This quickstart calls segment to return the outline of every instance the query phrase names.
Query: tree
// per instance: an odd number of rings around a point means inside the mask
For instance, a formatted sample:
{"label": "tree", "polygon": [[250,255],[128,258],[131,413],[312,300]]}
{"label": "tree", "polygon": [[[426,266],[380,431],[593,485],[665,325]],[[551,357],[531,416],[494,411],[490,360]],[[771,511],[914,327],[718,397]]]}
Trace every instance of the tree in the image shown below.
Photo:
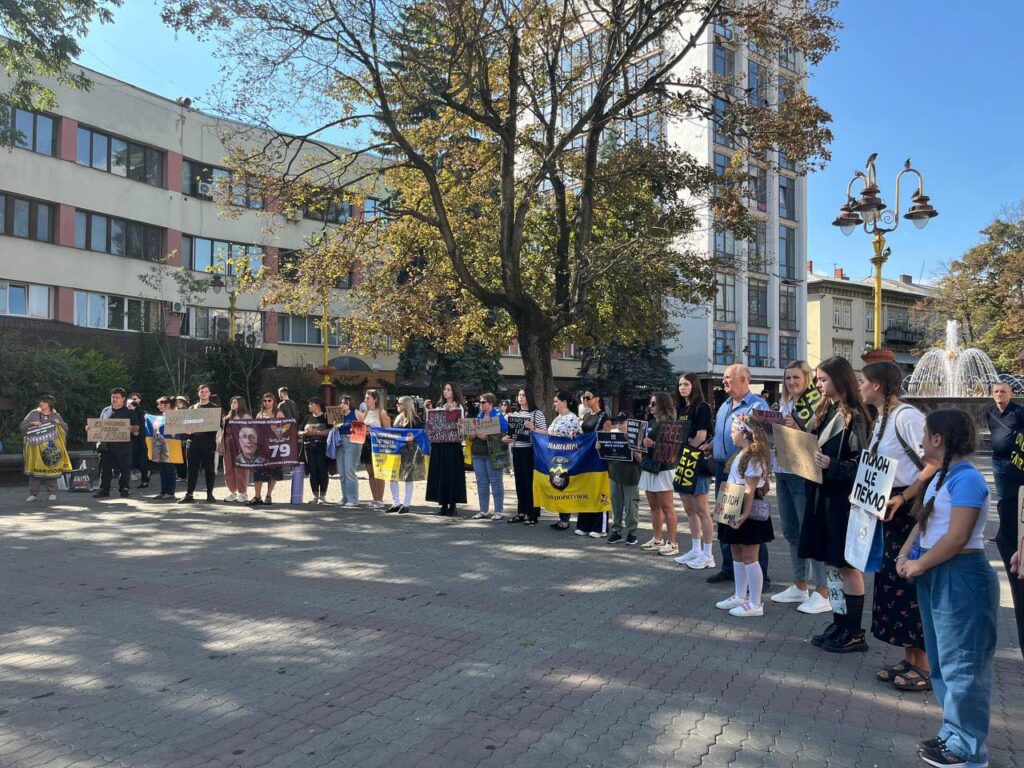
{"label": "tree", "polygon": [[[787,98],[772,106],[745,85],[745,73],[720,78],[690,64],[704,58],[703,35],[710,24],[730,24],[773,62],[784,44],[816,64],[835,44],[834,0],[727,2],[723,0],[614,0],[609,3],[537,0],[298,0],[278,5],[256,0],[165,0],[164,18],[177,28],[221,37],[220,48],[232,63],[234,100],[226,110],[263,127],[284,111],[314,125],[302,137],[279,136],[240,157],[242,167],[260,167],[288,179],[344,187],[356,160],[370,153],[382,158],[377,170],[391,196],[386,226],[372,221],[379,239],[367,281],[353,295],[353,331],[364,340],[385,321],[400,339],[427,334],[440,351],[458,350],[471,338],[481,338],[495,350],[518,337],[527,380],[536,397],[546,403],[553,389],[551,352],[561,341],[594,338],[641,339],[667,328],[672,307],[702,304],[712,292],[713,262],[685,239],[712,216],[716,226],[741,230],[745,223],[740,191],[683,150],[661,143],[621,142],[621,138],[664,120],[711,119],[744,153],[768,161],[777,146],[806,169],[827,161],[828,115],[800,88],[786,88]],[[322,136],[350,126],[368,127],[371,138],[347,153],[325,146]],[[294,160],[311,148],[328,159],[303,166]],[[401,302],[392,298],[399,273],[407,277]]]}
{"label": "tree", "polygon": [[948,319],[959,320],[964,341],[986,352],[999,370],[1019,374],[1024,373],[1024,235],[1024,201],[1007,210],[980,233],[988,239],[969,250],[960,258],[949,264],[947,273],[937,283],[937,293],[933,306],[936,316],[943,324]]}
{"label": "tree", "polygon": [[661,338],[655,337],[627,344],[617,341],[583,349],[580,370],[580,386],[609,398],[614,398],[621,405],[626,401],[646,397],[652,392],[661,390],[675,392],[675,376],[667,357],[668,349]]}
{"label": "tree", "polygon": [[[77,39],[84,37],[93,18],[105,24],[113,20],[112,9],[121,6],[124,0],[0,0],[0,68],[12,81],[9,91],[0,93],[0,99],[21,108],[52,110],[57,106],[54,92],[37,78],[43,77],[56,79],[59,83],[75,89],[88,90],[92,84],[81,70],[71,71],[72,62],[82,53]],[[11,144],[11,129],[8,114],[0,109],[0,143]]]}
{"label": "tree", "polygon": [[401,376],[412,379],[425,379],[434,397],[438,395],[445,382],[454,382],[470,386],[479,392],[499,392],[505,388],[500,355],[490,350],[483,343],[471,341],[459,352],[438,353],[427,338],[411,338],[403,349],[396,372]]}

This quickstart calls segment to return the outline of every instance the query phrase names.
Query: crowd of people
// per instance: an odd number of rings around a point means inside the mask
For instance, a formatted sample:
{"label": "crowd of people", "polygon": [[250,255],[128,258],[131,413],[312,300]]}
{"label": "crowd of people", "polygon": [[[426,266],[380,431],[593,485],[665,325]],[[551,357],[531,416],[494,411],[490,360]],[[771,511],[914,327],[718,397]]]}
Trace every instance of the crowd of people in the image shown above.
{"label": "crowd of people", "polygon": [[[704,398],[696,375],[680,375],[675,393],[657,392],[649,397],[644,447],[654,446],[665,425],[688,422],[682,454],[693,459],[694,475],[683,483],[677,464],[657,461],[653,451],[633,453],[633,461],[608,461],[612,521],[602,513],[560,514],[550,527],[670,557],[690,570],[712,570],[708,583],[732,583],[733,593],[715,605],[735,618],[756,618],[766,613],[762,594],[770,584],[768,548],[778,522],[789,549],[789,586],[771,595],[769,601],[808,614],[832,613],[830,622],[809,640],[824,652],[849,653],[867,650],[865,573],[847,561],[846,543],[853,487],[862,452],[883,455],[896,463],[896,479],[880,525],[879,546],[865,569],[874,574],[869,628],[871,636],[893,648],[892,662],[876,671],[878,681],[904,691],[934,691],[943,708],[943,728],[919,745],[920,758],[932,765],[985,765],[999,585],[985,553],[983,533],[991,501],[988,484],[970,458],[978,446],[974,424],[968,414],[951,408],[924,413],[900,399],[902,373],[894,363],[866,364],[859,377],[845,358],[832,357],[815,368],[796,361],[785,369],[782,397],[772,406],[750,390],[750,373],[744,365],[731,365],[722,377],[725,399],[716,412]],[[611,416],[599,394],[584,392],[577,409],[568,391],[554,394],[550,423],[528,390],[519,390],[514,407],[487,393],[478,396],[476,419],[498,417],[500,435],[474,435],[468,446],[452,442],[432,444],[426,477],[426,500],[437,505],[437,515],[454,516],[467,501],[466,460],[477,478],[478,507],[471,519],[537,525],[542,509],[535,503],[532,434],[571,437],[584,432],[627,431],[627,413]],[[386,482],[375,475],[369,442],[350,441],[355,426],[416,428],[424,425],[425,411],[413,397],[399,397],[394,419],[377,390],[367,390],[361,402],[342,395],[338,423],[329,423],[321,398],[309,398],[303,414],[284,388],[264,395],[254,414],[241,396],[233,396],[219,419],[224,432],[233,419],[294,419],[315,504],[326,504],[332,467],[340,479],[342,508],[361,506],[357,471],[363,466],[368,474],[371,508],[399,514],[410,512],[415,476],[390,481],[390,504],[384,501]],[[115,388],[100,418],[128,420],[132,440],[99,445],[100,483],[95,497],[109,497],[115,472],[121,496],[128,496],[133,467],[146,488],[151,472],[160,475],[160,500],[175,500],[179,478],[187,484],[180,504],[194,503],[200,472],[204,475],[207,501],[214,501],[217,455],[221,454],[229,501],[266,506],[285,475],[280,467],[247,469],[235,465],[247,449],[241,433],[241,456],[233,458],[216,431],[164,436],[161,421],[147,421],[138,394]],[[1022,474],[1013,466],[1014,436],[1024,431],[1024,408],[1012,402],[1008,385],[996,385],[988,414],[1000,524],[996,542],[1010,579],[1020,641],[1024,644],[1021,552],[1016,508]],[[58,476],[70,469],[66,447],[67,427],[48,394],[24,420],[26,473],[30,478],[30,503],[46,490],[54,501]],[[779,465],[771,438],[772,421],[813,435],[818,446],[813,458],[823,481],[809,481]],[[740,515],[728,525],[712,519],[712,480],[717,494],[725,482],[743,489]],[[222,408],[205,384],[193,405],[179,395],[158,398],[158,410]],[[437,401],[421,405],[466,416],[468,408],[457,385],[448,382]],[[504,472],[510,459],[516,494],[515,512],[506,519]],[[639,498],[642,490],[650,508],[651,537],[640,544]],[[690,549],[680,549],[676,496],[690,525]],[[774,479],[777,516],[766,501]],[[775,409],[780,419],[768,421],[763,413]],[[510,432],[509,417],[522,427]],[[720,568],[713,546],[718,538]]]}

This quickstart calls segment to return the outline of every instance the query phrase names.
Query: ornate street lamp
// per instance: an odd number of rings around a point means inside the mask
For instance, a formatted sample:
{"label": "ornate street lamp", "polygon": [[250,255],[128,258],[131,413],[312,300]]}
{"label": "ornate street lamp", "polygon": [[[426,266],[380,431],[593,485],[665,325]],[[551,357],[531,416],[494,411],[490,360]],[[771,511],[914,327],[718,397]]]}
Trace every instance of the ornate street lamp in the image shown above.
{"label": "ornate street lamp", "polygon": [[224,276],[219,273],[215,273],[212,278],[211,283],[211,287],[215,294],[219,294],[226,289],[229,302],[229,330],[228,337],[229,343],[234,341],[235,335],[236,303],[239,294],[238,285],[238,279],[234,275]]}
{"label": "ornate street lamp", "polygon": [[[922,174],[912,167],[909,157],[905,162],[904,167],[897,175],[895,187],[896,193],[894,208],[890,209],[883,200],[877,182],[875,164],[876,152],[867,159],[866,172],[856,171],[848,185],[846,199],[832,225],[838,227],[843,235],[849,235],[859,226],[863,226],[864,232],[872,236],[874,255],[871,262],[875,269],[874,304],[874,349],[863,356],[864,361],[870,362],[895,359],[895,354],[882,348],[882,269],[890,252],[886,247],[885,235],[897,229],[900,221],[900,195],[901,181],[904,174],[911,173],[917,176],[917,188],[910,198],[912,204],[903,217],[913,223],[916,228],[923,229],[930,219],[939,214],[929,202],[929,197],[924,194]],[[862,185],[860,198],[853,198],[853,185],[859,179]]]}

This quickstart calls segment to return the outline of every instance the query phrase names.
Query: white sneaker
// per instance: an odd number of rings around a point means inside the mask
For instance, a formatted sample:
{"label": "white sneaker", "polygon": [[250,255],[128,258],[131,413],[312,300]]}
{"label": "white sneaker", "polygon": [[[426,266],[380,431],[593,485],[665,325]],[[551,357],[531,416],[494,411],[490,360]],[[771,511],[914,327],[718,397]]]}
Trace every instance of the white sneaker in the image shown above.
{"label": "white sneaker", "polygon": [[48,500],[52,502],[57,500],[57,495],[52,493],[48,495]]}
{"label": "white sneaker", "polygon": [[799,605],[797,610],[807,614],[818,614],[827,612],[831,610],[831,605],[828,599],[822,596],[817,592],[811,592],[809,599]]}
{"label": "white sneaker", "polygon": [[26,502],[30,503],[35,501],[37,500],[37,496],[35,494],[31,494],[26,498]]}
{"label": "white sneaker", "polygon": [[665,540],[652,538],[640,546],[642,547],[640,549],[648,551],[659,549],[665,544]]}
{"label": "white sneaker", "polygon": [[716,567],[716,563],[712,555],[704,555],[702,552],[698,557],[686,563],[687,567],[695,570],[708,569],[713,569]]}
{"label": "white sneaker", "polygon": [[716,603],[716,608],[724,610],[730,610],[738,606],[742,606],[746,600],[746,598],[737,596],[735,594],[727,598]]}
{"label": "white sneaker", "polygon": [[603,534],[597,531],[591,531],[588,535],[592,538],[602,538]]}
{"label": "white sneaker", "polygon": [[678,545],[674,543],[666,543],[658,550],[658,554],[664,556],[673,556],[678,555],[679,551]]}
{"label": "white sneaker", "polygon": [[770,598],[773,602],[782,603],[803,603],[807,601],[809,596],[807,591],[799,588],[794,584],[788,587],[782,592],[774,594]]}
{"label": "white sneaker", "polygon": [[694,550],[692,549],[681,556],[675,558],[675,562],[681,564],[685,564],[703,555],[700,550]]}
{"label": "white sneaker", "polygon": [[574,534],[580,536],[585,536],[588,534],[587,533],[577,528],[578,529],[574,529]]}
{"label": "white sneaker", "polygon": [[748,617],[759,617],[764,615],[763,605],[754,606],[748,602],[744,602],[743,604],[736,606],[729,610],[729,614],[732,616],[745,618]]}

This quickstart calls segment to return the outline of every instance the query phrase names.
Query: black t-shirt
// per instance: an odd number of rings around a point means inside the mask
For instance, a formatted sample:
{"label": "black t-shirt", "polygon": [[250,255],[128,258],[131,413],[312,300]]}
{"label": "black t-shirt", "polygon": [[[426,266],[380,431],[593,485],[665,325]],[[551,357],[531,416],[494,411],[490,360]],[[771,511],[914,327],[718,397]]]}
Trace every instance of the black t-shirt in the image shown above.
{"label": "black t-shirt", "polygon": [[[133,427],[139,427],[141,432],[142,422],[142,418],[140,413],[134,409],[129,409],[126,405],[115,410],[112,406],[104,410],[103,414],[108,414],[105,418],[114,419],[127,419]],[[105,443],[108,449],[114,451],[129,451],[133,443],[129,442],[127,443]],[[135,436],[131,437],[134,441]]]}
{"label": "black t-shirt", "polygon": [[[330,426],[328,422],[326,414],[314,415],[310,412],[304,420],[300,431],[304,431],[308,428],[313,428],[319,430],[329,430]],[[317,444],[325,442],[326,437],[305,437],[304,442],[311,444]]]}
{"label": "black t-shirt", "polygon": [[990,441],[993,458],[1008,459],[1014,447],[1014,436],[1017,432],[1024,431],[1024,407],[1016,403],[1010,402],[1004,412],[1000,413],[998,407],[994,405],[989,406],[987,413],[987,420],[990,431]]}
{"label": "black t-shirt", "polygon": [[585,415],[581,420],[581,431],[585,433],[594,432],[600,430],[602,425],[608,420],[607,414],[602,411],[597,413],[591,412]]}
{"label": "black t-shirt", "polygon": [[[207,447],[211,450],[215,450],[217,433],[214,431],[209,432],[201,432],[193,433],[188,437],[193,447],[198,448]],[[220,406],[210,402],[206,404],[197,403],[190,407],[193,409],[206,408],[213,408],[221,411]]]}
{"label": "black t-shirt", "polygon": [[691,438],[699,432],[703,430],[707,431],[707,440],[712,437],[714,430],[714,417],[710,405],[704,401],[691,405],[679,412],[678,419],[681,421],[690,421],[689,436]]}

